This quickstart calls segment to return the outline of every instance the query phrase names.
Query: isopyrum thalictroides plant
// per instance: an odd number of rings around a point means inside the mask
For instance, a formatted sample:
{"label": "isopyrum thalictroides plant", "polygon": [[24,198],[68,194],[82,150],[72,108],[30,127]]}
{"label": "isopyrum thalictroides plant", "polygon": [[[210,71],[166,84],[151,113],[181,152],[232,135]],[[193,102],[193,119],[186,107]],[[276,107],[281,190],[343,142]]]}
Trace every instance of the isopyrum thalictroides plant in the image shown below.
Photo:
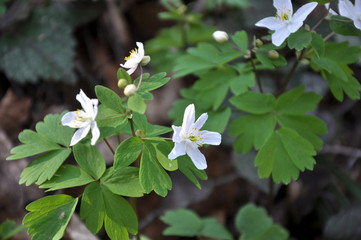
{"label": "isopyrum thalictroides plant", "polygon": [[[118,87],[124,89],[124,95],[120,96],[105,86],[95,86],[96,99],[90,99],[81,89],[76,98],[83,109],[56,115],[49,115],[36,125],[35,130],[25,130],[18,135],[22,145],[13,148],[7,160],[14,160],[33,156],[37,157],[22,171],[20,184],[37,184],[41,188],[51,191],[85,185],[83,193],[77,198],[64,194],[50,195],[29,204],[26,208],[28,212],[23,221],[33,239],[61,239],[76,207],[80,205],[80,216],[94,234],[104,228],[110,239],[129,239],[130,234],[139,239],[138,222],[135,199],[153,191],[164,198],[172,188],[172,181],[167,172],[179,170],[200,189],[200,184],[197,179],[206,180],[207,161],[199,149],[204,145],[221,145],[221,134],[228,128],[230,135],[235,137],[233,151],[246,153],[253,149],[257,152],[254,163],[257,168],[259,178],[270,178],[270,195],[272,199],[274,182],[286,184],[298,179],[300,172],[313,169],[316,162],[314,158],[324,144],[320,136],[328,131],[325,122],[312,114],[323,97],[311,91],[306,91],[306,86],[295,83],[290,87],[295,71],[300,63],[305,64],[324,78],[335,98],[341,102],[345,95],[354,100],[360,99],[361,86],[354,76],[350,65],[360,61],[361,48],[347,43],[331,41],[333,35],[361,36],[361,1],[339,0],[337,13],[327,5],[315,26],[304,25],[308,15],[329,1],[311,1],[294,11],[291,0],[273,0],[276,15],[259,20],[255,26],[270,29],[269,35],[256,38],[250,43],[247,32],[239,31],[230,36],[225,32],[203,25],[197,16],[187,12],[186,6],[180,1],[162,1],[169,12],[162,14],[163,18],[171,18],[179,23],[176,27],[164,30],[179,37],[165,46],[158,44],[171,35],[162,33],[149,42],[149,51],[155,55],[154,69],[167,68],[177,78],[192,74],[197,79],[191,87],[181,91],[182,99],[176,101],[169,115],[175,120],[173,128],[149,124],[145,114],[148,101],[153,98],[152,91],[165,85],[170,79],[165,72],[153,74],[143,73],[142,66],[152,62],[139,41],[117,73]],[[202,218],[188,210],[168,211],[161,219],[171,226],[163,233],[169,235],[208,237],[222,239],[233,239],[233,235],[213,218]],[[241,232],[241,239],[288,239],[288,231],[271,221],[264,209],[249,204],[241,208],[235,219],[236,228]],[[273,86],[265,88],[261,74],[263,70],[280,71],[281,80]],[[108,145],[114,156],[113,165],[107,168],[103,157],[95,145],[103,140]],[[108,143],[107,138],[120,135],[128,136],[113,150]],[[329,23],[330,33],[324,36],[317,32],[318,27],[325,22]],[[287,59],[279,53],[285,48],[295,51],[295,59]],[[209,33],[203,41],[195,40],[194,34]],[[63,164],[72,154],[78,165]],[[173,132],[172,138],[165,138],[161,135]],[[137,78],[133,77],[138,67],[141,73]],[[171,62],[163,66],[162,59]],[[196,120],[196,113],[204,113]]]}

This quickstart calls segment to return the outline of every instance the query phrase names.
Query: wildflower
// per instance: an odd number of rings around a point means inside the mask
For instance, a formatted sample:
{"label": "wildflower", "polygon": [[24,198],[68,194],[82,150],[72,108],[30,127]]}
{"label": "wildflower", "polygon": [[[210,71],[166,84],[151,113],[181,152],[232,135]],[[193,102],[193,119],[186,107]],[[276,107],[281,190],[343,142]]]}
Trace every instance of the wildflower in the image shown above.
{"label": "wildflower", "polygon": [[220,43],[222,43],[228,41],[229,37],[227,33],[223,31],[215,31],[212,35],[215,40]]}
{"label": "wildflower", "polygon": [[272,35],[272,43],[277,46],[280,46],[290,34],[295,32],[302,26],[304,21],[307,17],[314,9],[318,4],[315,2],[308,3],[304,5],[300,8],[293,14],[293,9],[292,5],[291,0],[274,0],[273,5],[277,10],[275,17],[268,17],[258,21],[255,25],[259,27],[265,27],[271,30],[276,31]]}
{"label": "wildflower", "polygon": [[138,47],[138,49],[136,48],[131,51],[130,52],[130,56],[126,57],[125,58],[126,61],[124,65],[122,64],[120,64],[121,67],[129,69],[127,71],[127,73],[130,75],[135,71],[139,64],[145,65],[150,61],[150,57],[148,56],[144,56],[144,50],[143,43],[139,42],[135,42]]}
{"label": "wildflower", "polygon": [[361,0],[355,0],[355,4],[354,5],[348,0],[340,0],[338,6],[341,17],[342,16],[352,19],[354,23],[355,27],[361,30]]}
{"label": "wildflower", "polygon": [[95,120],[98,110],[98,99],[89,99],[81,89],[79,94],[77,94],[76,98],[81,104],[84,110],[79,110],[66,113],[61,119],[62,125],[71,127],[72,128],[79,128],[74,134],[71,140],[70,147],[76,144],[86,136],[91,128],[92,132],[92,136],[91,143],[94,146],[100,135],[99,129]]}
{"label": "wildflower", "polygon": [[182,126],[177,127],[177,126],[172,125],[174,132],[172,140],[175,144],[174,147],[168,156],[169,159],[174,159],[180,156],[187,154],[191,159],[196,167],[201,170],[206,169],[207,165],[205,157],[199,150],[198,148],[203,146],[203,144],[218,145],[221,143],[221,135],[216,132],[204,131],[206,130],[200,131],[200,130],[206,121],[208,117],[207,112],[201,115],[195,123],[195,108],[193,104],[189,104],[185,110]]}
{"label": "wildflower", "polygon": [[124,95],[129,97],[130,96],[131,96],[135,95],[138,89],[137,88],[134,84],[131,84],[127,85],[124,89]]}

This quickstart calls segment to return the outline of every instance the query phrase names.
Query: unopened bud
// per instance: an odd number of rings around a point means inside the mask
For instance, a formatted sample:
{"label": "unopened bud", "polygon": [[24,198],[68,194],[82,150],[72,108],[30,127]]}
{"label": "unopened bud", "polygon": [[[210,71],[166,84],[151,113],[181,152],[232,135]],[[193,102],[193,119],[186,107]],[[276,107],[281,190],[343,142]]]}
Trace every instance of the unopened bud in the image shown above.
{"label": "unopened bud", "polygon": [[258,46],[258,48],[264,45],[263,44],[263,43],[261,39],[256,39],[255,44],[257,48]]}
{"label": "unopened bud", "polygon": [[246,50],[246,51],[243,57],[247,59],[249,59],[251,56],[251,51],[250,50]]}
{"label": "unopened bud", "polygon": [[142,66],[143,66],[147,65],[150,61],[151,60],[150,56],[144,56],[141,61],[142,62],[140,62]]}
{"label": "unopened bud", "polygon": [[268,53],[268,57],[271,59],[278,59],[279,57],[279,53],[275,50],[270,50]]}
{"label": "unopened bud", "polygon": [[125,88],[126,85],[127,87],[128,81],[125,79],[119,79],[118,82],[118,86],[120,89]]}
{"label": "unopened bud", "polygon": [[228,34],[226,32],[222,31],[215,31],[212,35],[215,40],[220,43],[227,42],[229,38]]}
{"label": "unopened bud", "polygon": [[311,29],[309,25],[307,23],[306,25],[305,23],[304,28],[306,31],[310,31]]}
{"label": "unopened bud", "polygon": [[136,137],[143,137],[143,132],[139,129],[137,129],[135,133]]}
{"label": "unopened bud", "polygon": [[135,95],[137,91],[137,87],[133,84],[130,84],[126,86],[124,90],[124,95],[130,97],[128,96],[132,96]]}

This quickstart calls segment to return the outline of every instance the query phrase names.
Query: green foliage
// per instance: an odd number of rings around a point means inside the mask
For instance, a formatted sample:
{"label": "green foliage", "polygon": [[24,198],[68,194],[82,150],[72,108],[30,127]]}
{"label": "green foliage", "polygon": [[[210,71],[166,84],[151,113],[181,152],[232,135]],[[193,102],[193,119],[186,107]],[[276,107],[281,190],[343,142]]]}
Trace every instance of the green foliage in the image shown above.
{"label": "green foliage", "polygon": [[120,114],[125,113],[126,109],[123,105],[122,100],[115,92],[110,89],[103,86],[97,85],[95,88],[95,92],[97,97],[102,104]]}
{"label": "green foliage", "polygon": [[[256,158],[255,165],[259,167],[258,172],[260,177],[268,177],[272,174],[274,180],[277,182],[289,183],[292,178],[297,179],[299,172],[306,168],[312,170],[315,160],[311,157],[315,155],[315,150],[322,149],[322,140],[317,137],[317,135],[326,133],[327,129],[325,123],[321,120],[311,115],[307,115],[304,113],[314,110],[317,104],[320,100],[319,96],[312,92],[304,93],[305,86],[301,86],[283,94],[277,99],[272,95],[253,92],[248,92],[232,98],[229,101],[240,110],[244,111],[250,114],[238,118],[231,122],[229,133],[233,136],[237,136],[234,146],[235,151],[246,153],[253,147],[259,151]],[[282,128],[276,129],[277,124]]]}
{"label": "green foliage", "polygon": [[121,239],[128,239],[128,232],[135,235],[138,231],[138,223],[136,215],[130,204],[122,197],[113,193],[106,187],[95,182],[86,187],[81,203],[80,214],[81,218],[85,220],[87,226],[93,233],[97,233],[100,230],[104,223],[107,233],[111,236],[117,235],[125,237]]}
{"label": "green foliage", "polygon": [[0,238],[3,240],[9,239],[10,238],[17,234],[17,233],[25,231],[26,229],[24,225],[21,225],[17,226],[15,221],[6,219],[8,220],[1,223],[0,226]]}
{"label": "green foliage", "polygon": [[237,229],[241,232],[241,236],[240,240],[288,240],[289,234],[285,229],[278,225],[272,223],[272,219],[266,213],[265,209],[258,207],[252,204],[247,204],[241,208],[237,214],[235,221],[236,221],[236,225]]}
{"label": "green foliage", "polygon": [[248,0],[207,0],[206,5],[208,9],[213,9],[221,6],[224,5],[231,7],[234,7],[242,9],[242,8],[246,8],[250,5],[249,4]]}
{"label": "green foliage", "polygon": [[330,22],[330,27],[332,31],[338,34],[348,36],[361,36],[361,31],[355,27],[352,20],[342,16],[334,15],[333,14],[332,19]]}
{"label": "green foliage", "polygon": [[305,48],[310,44],[312,40],[312,36],[311,32],[305,30],[301,28],[301,29],[294,33],[290,35],[290,36],[287,41],[288,41],[288,45],[290,49],[294,49],[298,51],[299,51]]}
{"label": "green foliage", "polygon": [[64,234],[67,224],[68,224],[78,202],[78,198],[74,198],[70,196],[62,194],[58,194],[60,195],[48,196],[40,199],[36,201],[29,204],[26,208],[29,212],[24,218],[23,223],[28,228],[28,233],[33,236],[32,239],[35,240],[52,239],[57,240],[62,238]]}
{"label": "green foliage", "polygon": [[128,166],[137,160],[143,148],[143,142],[140,138],[136,137],[132,137],[123,141],[118,147],[115,152],[114,161],[114,168],[116,169],[120,169]]}
{"label": "green foliage", "polygon": [[232,236],[228,230],[223,227],[215,218],[205,218],[203,219],[193,212],[189,210],[183,209],[180,209],[172,211],[167,211],[165,215],[161,217],[162,221],[170,225],[169,227],[164,230],[163,235],[172,235],[190,237],[204,237],[220,239],[229,240],[233,240]]}
{"label": "green foliage", "polygon": [[200,189],[201,189],[201,186],[197,178],[197,177],[202,180],[206,180],[209,178],[204,170],[200,170],[196,168],[190,158],[186,155],[185,155],[177,158],[178,162],[178,167],[181,172],[193,183]]}
{"label": "green foliage", "polygon": [[129,85],[130,83],[131,85],[131,78],[130,76],[125,69],[121,68],[119,68],[117,72],[117,78],[118,80],[122,79],[126,79]]}

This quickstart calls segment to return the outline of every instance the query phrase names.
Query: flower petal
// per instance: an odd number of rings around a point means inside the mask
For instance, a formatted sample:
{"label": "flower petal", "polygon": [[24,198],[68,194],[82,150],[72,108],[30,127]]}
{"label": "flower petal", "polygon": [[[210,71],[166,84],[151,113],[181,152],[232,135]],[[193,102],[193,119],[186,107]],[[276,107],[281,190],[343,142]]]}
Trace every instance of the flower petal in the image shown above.
{"label": "flower petal", "polygon": [[287,27],[286,26],[284,27],[279,29],[275,31],[272,35],[272,43],[276,46],[280,46],[290,34],[290,33]]}
{"label": "flower petal", "polygon": [[186,152],[189,156],[196,167],[197,169],[202,170],[206,169],[207,167],[207,163],[205,157],[200,151],[197,147],[195,147],[187,146]]}
{"label": "flower petal", "polygon": [[138,57],[141,61],[143,59],[145,52],[144,53],[144,48],[143,43],[139,42],[136,42],[136,44],[138,47]]}
{"label": "flower petal", "polygon": [[92,125],[91,126],[92,134],[91,145],[95,145],[100,136],[100,131],[97,125],[97,122],[93,121]]}
{"label": "flower petal", "polygon": [[355,27],[361,30],[361,18],[357,18],[359,19],[354,20],[354,23]]}
{"label": "flower petal", "polygon": [[290,33],[294,33],[295,32],[300,28],[302,27],[303,23],[304,22],[293,22],[292,20],[291,24],[289,24],[288,23],[287,28]]}
{"label": "flower petal", "polygon": [[[74,111],[70,112],[67,113],[63,116],[61,121],[63,126],[68,126],[72,128],[79,128],[86,127],[88,124],[89,126],[89,121],[84,122],[78,120],[79,116],[82,116],[87,115],[81,110],[77,110],[79,111]],[[78,112],[78,114],[76,113]]]}
{"label": "flower petal", "polygon": [[183,120],[182,127],[183,131],[188,132],[189,132],[190,128],[192,128],[193,125],[195,120],[195,108],[194,104],[189,104],[185,110]]}
{"label": "flower petal", "polygon": [[93,108],[93,113],[92,120],[95,120],[96,117],[98,112],[98,103],[99,103],[98,99],[90,99],[92,100]]}
{"label": "flower petal", "polygon": [[287,12],[287,10],[290,10],[290,15],[294,14],[293,13],[293,9],[291,0],[273,0],[273,5],[277,10],[278,11]]}
{"label": "flower petal", "polygon": [[323,6],[325,6],[326,10],[328,10],[330,14],[334,15],[338,15],[334,10],[330,8],[330,4],[328,3],[327,3]]}
{"label": "flower petal", "polygon": [[71,140],[71,142],[70,146],[72,146],[76,144],[85,137],[88,133],[90,129],[90,125],[87,126],[82,128],[79,128],[74,134]]}
{"label": "flower petal", "polygon": [[203,139],[202,138],[202,142],[203,144],[218,145],[221,143],[221,134],[217,132],[213,132],[204,130],[200,132]]}
{"label": "flower petal", "polygon": [[128,71],[127,69],[127,72],[130,76],[133,72],[134,74],[135,69],[136,71],[137,66],[132,68],[131,67]]}
{"label": "flower petal", "polygon": [[341,16],[347,17],[353,19],[354,6],[353,5],[349,0],[340,0],[338,5],[339,11]]}
{"label": "flower petal", "polygon": [[173,125],[172,126],[174,133],[172,139],[173,142],[178,143],[182,141],[182,138],[180,137],[180,133],[182,129],[182,127],[178,127]]}
{"label": "flower petal", "polygon": [[172,160],[178,157],[186,154],[186,144],[184,142],[180,142],[180,143],[175,142],[175,143],[174,147],[170,153],[169,152],[168,158]]}
{"label": "flower petal", "polygon": [[312,2],[308,3],[299,8],[295,13],[292,18],[292,22],[302,22],[302,24],[310,13],[315,9],[318,4],[317,2]]}
{"label": "flower petal", "polygon": [[198,120],[194,123],[193,128],[199,129],[197,130],[201,129],[204,124],[208,118],[208,114],[206,113],[204,113],[197,119]]}
{"label": "flower petal", "polygon": [[87,113],[93,116],[93,111],[92,102],[86,95],[82,90],[83,89],[80,89],[80,93],[76,95],[76,99],[80,102],[82,107],[85,111]]}
{"label": "flower petal", "polygon": [[284,26],[284,23],[282,21],[278,20],[274,17],[267,17],[257,22],[255,25],[259,27],[265,27],[271,30],[276,30],[283,27],[281,26]]}
{"label": "flower petal", "polygon": [[357,12],[361,13],[361,0],[355,0],[355,7],[357,11]]}

